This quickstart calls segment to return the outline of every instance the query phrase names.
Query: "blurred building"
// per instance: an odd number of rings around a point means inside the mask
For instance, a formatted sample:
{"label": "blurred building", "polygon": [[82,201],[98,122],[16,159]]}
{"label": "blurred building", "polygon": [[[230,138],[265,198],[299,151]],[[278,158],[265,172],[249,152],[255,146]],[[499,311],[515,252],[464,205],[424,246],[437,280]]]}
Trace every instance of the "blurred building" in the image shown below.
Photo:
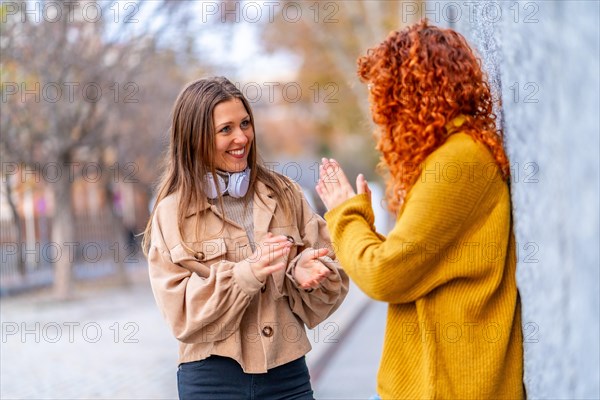
{"label": "blurred building", "polygon": [[0,199],[0,247],[3,253],[0,275],[4,289],[21,282],[24,275],[51,270],[56,259],[61,256],[57,252],[65,249],[54,244],[51,236],[53,219],[56,207],[53,186],[57,174],[70,174],[72,207],[75,218],[74,264],[85,264],[87,268],[113,262],[115,253],[121,251],[142,259],[134,235],[143,231],[149,214],[147,187],[135,182],[129,182],[115,171],[95,163],[81,161],[68,168],[61,168],[57,166],[39,165],[30,167],[14,164],[3,178],[3,190]]}

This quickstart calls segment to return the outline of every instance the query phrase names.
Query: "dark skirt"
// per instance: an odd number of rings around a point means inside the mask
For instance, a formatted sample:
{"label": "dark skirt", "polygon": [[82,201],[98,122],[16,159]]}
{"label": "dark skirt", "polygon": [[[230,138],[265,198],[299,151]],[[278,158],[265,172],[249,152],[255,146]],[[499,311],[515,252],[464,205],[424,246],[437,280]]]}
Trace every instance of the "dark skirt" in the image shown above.
{"label": "dark skirt", "polygon": [[233,359],[217,356],[212,356],[203,360],[179,364],[177,375],[179,398],[183,400],[200,400],[204,399],[217,400],[247,400],[313,400],[313,392],[311,387],[309,374],[304,357],[278,367],[273,368],[262,374],[245,374],[239,364]]}

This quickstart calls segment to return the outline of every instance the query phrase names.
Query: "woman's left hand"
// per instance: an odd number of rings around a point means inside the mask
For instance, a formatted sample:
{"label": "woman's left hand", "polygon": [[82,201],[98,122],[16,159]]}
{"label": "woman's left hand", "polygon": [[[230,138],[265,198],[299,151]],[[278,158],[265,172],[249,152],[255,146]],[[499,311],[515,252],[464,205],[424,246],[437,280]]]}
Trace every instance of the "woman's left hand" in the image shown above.
{"label": "woman's left hand", "polygon": [[[316,191],[328,210],[336,207],[352,197],[356,195],[344,172],[338,162],[333,159],[329,159],[323,158],[320,168],[320,174],[318,183],[316,187]],[[357,194],[367,193],[370,197],[371,193],[366,180],[362,174],[359,174],[356,180]]]}
{"label": "woman's left hand", "polygon": [[294,270],[294,278],[300,287],[304,289],[317,288],[323,280],[325,280],[332,272],[318,259],[321,257],[326,256],[329,252],[327,248],[321,248],[323,249],[312,250],[303,252],[298,261]]}

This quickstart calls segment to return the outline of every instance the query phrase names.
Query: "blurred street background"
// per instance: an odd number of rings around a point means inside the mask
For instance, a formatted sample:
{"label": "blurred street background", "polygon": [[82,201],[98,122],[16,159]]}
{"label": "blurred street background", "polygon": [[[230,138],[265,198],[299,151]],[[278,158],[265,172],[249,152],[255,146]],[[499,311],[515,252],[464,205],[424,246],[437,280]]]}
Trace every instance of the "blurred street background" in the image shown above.
{"label": "blurred street background", "polygon": [[[176,399],[177,344],[153,301],[138,235],[146,225],[167,142],[171,108],[184,84],[204,76],[225,75],[240,88],[253,107],[259,153],[267,165],[299,182],[316,212],[325,212],[314,190],[320,157],[335,157],[352,179],[362,171],[373,187],[377,230],[385,235],[394,223],[383,200],[384,180],[376,170],[378,160],[368,102],[368,89],[356,77],[356,59],[389,34],[423,18],[461,32],[479,54],[498,103],[496,111],[511,163],[511,191],[518,250],[518,283],[523,306],[523,328],[525,343],[525,383],[530,399],[600,399],[599,151],[600,125],[600,3],[596,1],[320,1],[138,1],[0,1],[0,323],[0,399]],[[386,305],[369,300],[354,285],[344,305],[329,319],[309,333],[314,349],[307,357],[317,399],[367,399],[376,393],[376,377],[385,326]]]}

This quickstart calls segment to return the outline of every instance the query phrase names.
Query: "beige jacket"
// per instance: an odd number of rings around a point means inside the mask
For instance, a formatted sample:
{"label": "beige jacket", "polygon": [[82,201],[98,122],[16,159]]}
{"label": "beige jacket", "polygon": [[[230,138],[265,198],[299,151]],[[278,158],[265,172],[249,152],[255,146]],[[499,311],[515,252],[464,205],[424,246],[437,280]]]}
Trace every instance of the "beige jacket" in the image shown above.
{"label": "beige jacket", "polygon": [[[207,205],[188,209],[181,236],[177,224],[178,197],[173,194],[159,202],[153,221],[148,259],[151,284],[157,304],[180,343],[179,362],[189,362],[217,355],[234,358],[246,373],[264,373],[269,369],[294,360],[306,354],[311,348],[304,327],[313,328],[334,312],[342,302],[348,290],[348,278],[338,264],[333,253],[321,259],[333,272],[317,289],[306,291],[298,287],[293,278],[293,270],[301,252],[323,247],[332,248],[324,220],[313,212],[297,186],[293,192],[298,201],[294,220],[289,221],[265,185],[258,181],[253,201],[254,240],[259,244],[268,232],[290,236],[295,244],[287,256],[288,268],[271,275],[264,284],[256,278],[247,263],[238,263],[252,254],[248,238],[243,228],[222,215],[216,206]],[[200,218],[200,238],[195,234],[195,223]],[[183,241],[197,253],[189,254],[183,246]],[[258,197],[258,192],[263,194],[264,201]]]}

